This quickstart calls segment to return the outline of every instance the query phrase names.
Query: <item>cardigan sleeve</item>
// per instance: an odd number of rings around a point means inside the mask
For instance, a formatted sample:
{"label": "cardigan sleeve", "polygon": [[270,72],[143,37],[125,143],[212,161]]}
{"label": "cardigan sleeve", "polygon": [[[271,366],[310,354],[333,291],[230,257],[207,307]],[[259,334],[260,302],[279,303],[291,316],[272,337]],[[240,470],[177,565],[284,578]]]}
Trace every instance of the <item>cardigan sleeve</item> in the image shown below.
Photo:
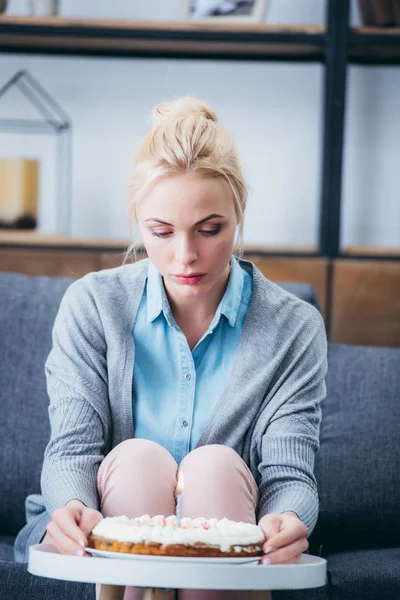
{"label": "cardigan sleeve", "polygon": [[319,447],[319,433],[321,417],[321,403],[326,395],[325,377],[327,372],[327,341],[324,323],[320,314],[314,310],[297,328],[278,374],[269,399],[269,408],[273,406],[274,410],[261,440],[261,460],[258,468],[260,475],[260,493],[258,509],[258,519],[269,513],[280,513],[288,510],[295,512],[306,525],[310,536],[315,526],[318,515],[318,497],[316,480],[313,472],[315,455]]}
{"label": "cardigan sleeve", "polygon": [[108,383],[105,337],[93,294],[90,287],[90,275],[71,284],[62,300],[53,328],[52,337],[53,345],[45,365],[47,388],[50,401],[49,412],[51,436],[45,452],[41,478],[41,488],[46,508],[51,514],[56,508],[64,506],[70,499],[77,498],[89,507],[98,508],[97,475],[98,468],[104,456],[104,448],[107,441],[109,424]]}

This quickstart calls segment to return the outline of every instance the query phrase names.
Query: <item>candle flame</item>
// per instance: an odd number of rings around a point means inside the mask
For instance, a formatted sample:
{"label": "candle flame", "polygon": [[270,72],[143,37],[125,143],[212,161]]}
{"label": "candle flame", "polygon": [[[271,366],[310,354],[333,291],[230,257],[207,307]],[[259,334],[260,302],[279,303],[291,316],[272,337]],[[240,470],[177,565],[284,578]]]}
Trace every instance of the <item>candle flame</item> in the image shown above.
{"label": "candle flame", "polygon": [[178,477],[178,481],[176,489],[176,493],[178,494],[182,493],[184,485],[184,479],[182,471],[181,470]]}

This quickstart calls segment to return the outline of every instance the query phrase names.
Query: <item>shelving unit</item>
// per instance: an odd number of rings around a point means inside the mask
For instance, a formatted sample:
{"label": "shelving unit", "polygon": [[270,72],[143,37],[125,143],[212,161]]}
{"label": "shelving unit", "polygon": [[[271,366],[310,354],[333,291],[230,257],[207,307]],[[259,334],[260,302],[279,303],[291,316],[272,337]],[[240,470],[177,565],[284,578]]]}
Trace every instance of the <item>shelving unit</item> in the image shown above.
{"label": "shelving unit", "polygon": [[[349,0],[326,0],[326,26],[313,25],[285,26],[262,24],[238,24],[174,22],[139,22],[108,20],[0,16],[0,52],[81,56],[168,58],[302,62],[314,62],[324,64],[323,135],[321,186],[318,248],[259,248],[254,251],[261,256],[327,258],[326,294],[326,319],[328,336],[330,332],[335,260],[362,260],[399,261],[400,249],[362,248],[340,249],[340,225],[342,186],[342,172],[347,73],[348,65],[400,65],[400,28],[385,29],[360,27],[351,29],[349,25]],[[21,246],[22,242],[10,242],[10,238],[0,233],[0,247]],[[59,240],[60,247],[70,247],[65,240]],[[78,240],[74,246],[81,246]]]}
{"label": "shelving unit", "polygon": [[226,25],[202,23],[198,24],[183,22],[160,22],[77,19],[67,19],[59,17],[37,18],[39,17],[0,17],[0,51],[61,54],[65,55],[171,58],[247,60],[278,60],[323,61],[326,41],[326,27],[316,25],[298,26],[278,26],[262,24],[239,25],[235,24]]}

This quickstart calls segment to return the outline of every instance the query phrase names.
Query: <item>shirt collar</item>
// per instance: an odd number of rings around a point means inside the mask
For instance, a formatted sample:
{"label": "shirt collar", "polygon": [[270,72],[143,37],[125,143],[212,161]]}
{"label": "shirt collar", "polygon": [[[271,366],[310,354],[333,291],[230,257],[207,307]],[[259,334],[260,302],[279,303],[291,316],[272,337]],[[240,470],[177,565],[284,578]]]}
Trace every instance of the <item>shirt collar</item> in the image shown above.
{"label": "shirt collar", "polygon": [[[213,321],[214,327],[219,320],[221,314],[225,315],[231,327],[234,327],[237,318],[243,291],[244,279],[244,275],[237,259],[233,256],[230,263],[230,274],[227,287],[215,315]],[[150,260],[147,278],[147,286],[146,290],[147,298],[147,321],[150,322],[154,321],[162,311],[169,325],[173,325],[174,321],[163,283],[162,277]]]}
{"label": "shirt collar", "polygon": [[220,304],[221,308],[221,314],[224,314],[228,320],[232,328],[235,325],[239,310],[242,296],[244,281],[244,275],[241,267],[236,258],[232,257],[230,264],[231,268],[227,287],[225,291],[224,295]]}
{"label": "shirt collar", "polygon": [[163,310],[168,324],[172,324],[172,316],[167,296],[164,287],[161,275],[157,270],[151,261],[149,261],[149,265],[147,279],[147,286],[146,290],[147,296],[147,321],[150,322],[154,321]]}

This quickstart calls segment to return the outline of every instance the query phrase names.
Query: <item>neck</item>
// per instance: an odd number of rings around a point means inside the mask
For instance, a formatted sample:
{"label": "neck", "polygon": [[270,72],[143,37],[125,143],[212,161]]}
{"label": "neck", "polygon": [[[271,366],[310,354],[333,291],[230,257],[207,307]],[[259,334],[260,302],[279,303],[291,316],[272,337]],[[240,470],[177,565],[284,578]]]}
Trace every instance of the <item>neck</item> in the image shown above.
{"label": "neck", "polygon": [[203,298],[193,297],[182,297],[175,294],[164,285],[165,289],[170,305],[172,313],[177,323],[193,322],[200,323],[211,321],[225,292],[228,282],[230,270],[229,265],[218,283],[214,285],[210,291]]}

